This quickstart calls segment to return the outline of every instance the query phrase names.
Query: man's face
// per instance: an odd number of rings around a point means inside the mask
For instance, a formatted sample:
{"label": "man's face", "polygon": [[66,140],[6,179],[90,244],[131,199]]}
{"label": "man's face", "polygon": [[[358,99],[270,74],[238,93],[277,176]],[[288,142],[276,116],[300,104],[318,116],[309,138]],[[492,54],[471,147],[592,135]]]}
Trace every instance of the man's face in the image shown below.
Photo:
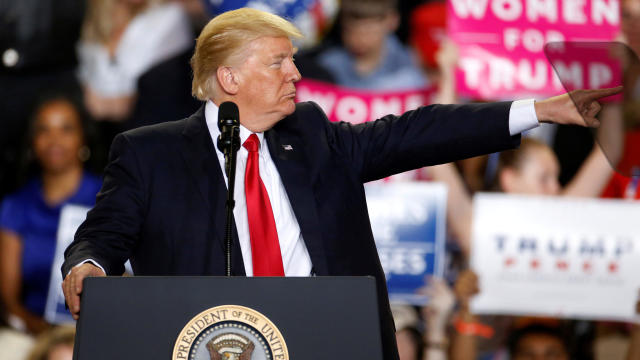
{"label": "man's face", "polygon": [[301,77],[293,61],[293,56],[296,50],[289,39],[285,37],[265,37],[252,41],[246,48],[247,59],[237,68],[238,88],[235,99],[240,111],[240,123],[253,132],[262,132],[269,129],[286,116],[294,112],[295,108],[294,100],[296,93],[295,84]]}

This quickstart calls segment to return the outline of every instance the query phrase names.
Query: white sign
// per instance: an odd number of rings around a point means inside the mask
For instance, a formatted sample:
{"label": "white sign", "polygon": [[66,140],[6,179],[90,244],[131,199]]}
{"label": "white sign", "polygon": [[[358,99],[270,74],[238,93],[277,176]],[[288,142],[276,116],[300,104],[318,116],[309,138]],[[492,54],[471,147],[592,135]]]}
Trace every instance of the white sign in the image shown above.
{"label": "white sign", "polygon": [[85,206],[75,205],[65,205],[61,210],[58,228],[56,249],[52,268],[48,295],[46,304],[44,317],[49,323],[56,324],[68,323],[74,321],[69,311],[65,309],[65,301],[61,286],[62,278],[60,270],[64,260],[64,251],[72,242],[77,229],[85,219],[90,208]]}
{"label": "white sign", "polygon": [[640,317],[635,312],[635,306],[640,294],[640,202],[619,200],[586,199],[496,194],[477,194],[474,199],[474,216],[471,264],[479,279],[480,293],[473,300],[471,306],[474,313],[554,316],[567,318],[616,320],[640,322]]}

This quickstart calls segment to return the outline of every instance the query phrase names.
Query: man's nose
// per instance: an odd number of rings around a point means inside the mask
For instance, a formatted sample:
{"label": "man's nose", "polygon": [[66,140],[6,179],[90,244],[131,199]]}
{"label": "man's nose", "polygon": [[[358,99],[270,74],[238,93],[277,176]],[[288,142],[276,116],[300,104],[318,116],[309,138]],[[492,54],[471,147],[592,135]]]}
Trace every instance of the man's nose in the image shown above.
{"label": "man's nose", "polygon": [[301,75],[296,66],[293,60],[289,60],[287,68],[287,81],[297,82],[301,79]]}

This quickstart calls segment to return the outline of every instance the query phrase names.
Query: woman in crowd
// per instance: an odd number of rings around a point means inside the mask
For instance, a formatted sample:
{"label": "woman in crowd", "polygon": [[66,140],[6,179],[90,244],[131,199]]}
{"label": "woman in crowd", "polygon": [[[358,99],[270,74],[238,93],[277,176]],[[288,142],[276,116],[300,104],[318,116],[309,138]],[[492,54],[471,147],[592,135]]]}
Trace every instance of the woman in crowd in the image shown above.
{"label": "woman in crowd", "polygon": [[[102,120],[123,121],[132,117],[136,106],[142,101],[146,109],[161,118],[155,122],[178,119],[189,114],[181,111],[184,104],[191,112],[189,75],[187,60],[194,43],[194,37],[188,15],[179,3],[159,0],[90,0],[79,46],[79,72],[84,91],[85,104],[93,118]],[[140,78],[153,68],[162,64],[161,74],[147,81],[155,86],[150,87],[151,94],[140,93]],[[152,111],[157,107],[165,111]],[[171,61],[179,57],[180,61]],[[176,111],[181,114],[174,115]]]}
{"label": "woman in crowd", "polygon": [[83,170],[83,163],[91,155],[86,143],[80,107],[63,95],[54,95],[45,99],[37,106],[30,124],[29,137],[31,163],[37,174],[17,192],[6,196],[0,205],[0,295],[11,315],[22,322],[26,330],[36,335],[50,327],[43,318],[56,246],[56,236],[61,208],[69,203],[92,207],[101,184],[100,179]]}

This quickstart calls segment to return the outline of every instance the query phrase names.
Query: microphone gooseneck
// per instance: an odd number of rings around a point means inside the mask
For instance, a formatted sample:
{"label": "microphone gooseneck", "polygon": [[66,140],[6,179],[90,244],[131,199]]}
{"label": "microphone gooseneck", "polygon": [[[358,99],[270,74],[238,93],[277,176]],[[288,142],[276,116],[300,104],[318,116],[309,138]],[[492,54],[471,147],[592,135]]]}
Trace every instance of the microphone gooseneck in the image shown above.
{"label": "microphone gooseneck", "polygon": [[227,213],[225,231],[225,266],[226,276],[232,276],[232,270],[231,252],[232,244],[232,227],[234,222],[233,209],[235,205],[234,197],[234,193],[236,162],[236,154],[240,147],[239,124],[239,111],[237,105],[232,102],[224,102],[219,106],[218,121],[218,126],[220,130],[220,134],[217,140],[217,148],[225,155],[225,170],[228,180],[228,188],[226,204],[226,211]]}

